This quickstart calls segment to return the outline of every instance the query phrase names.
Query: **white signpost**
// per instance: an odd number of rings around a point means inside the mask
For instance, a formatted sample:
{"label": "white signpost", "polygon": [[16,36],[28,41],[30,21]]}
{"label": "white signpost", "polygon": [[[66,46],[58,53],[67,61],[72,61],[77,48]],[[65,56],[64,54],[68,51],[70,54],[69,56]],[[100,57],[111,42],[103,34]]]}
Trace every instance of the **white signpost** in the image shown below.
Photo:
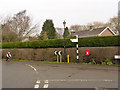
{"label": "white signpost", "polygon": [[76,35],[76,39],[69,39],[73,42],[78,42],[78,35]]}
{"label": "white signpost", "polygon": [[120,60],[120,55],[115,55],[114,58],[118,60],[119,58]]}
{"label": "white signpost", "polygon": [[59,62],[59,54],[60,56],[60,62],[62,62],[62,51],[54,51],[54,53],[57,57],[57,62]]}
{"label": "white signpost", "polygon": [[120,63],[119,59],[120,61],[120,55],[114,55],[114,59],[117,61],[115,63],[119,62]]}
{"label": "white signpost", "polygon": [[54,53],[57,57],[57,62],[59,62],[58,55],[58,51],[54,51]]}
{"label": "white signpost", "polygon": [[62,61],[62,51],[59,51],[58,53],[60,56],[60,64]]}
{"label": "white signpost", "polygon": [[69,39],[73,42],[77,42],[76,46],[77,50],[76,53],[77,51],[77,62],[79,62],[79,52],[78,48],[79,50],[78,46],[79,48],[78,43],[78,35],[76,35],[76,39]]}

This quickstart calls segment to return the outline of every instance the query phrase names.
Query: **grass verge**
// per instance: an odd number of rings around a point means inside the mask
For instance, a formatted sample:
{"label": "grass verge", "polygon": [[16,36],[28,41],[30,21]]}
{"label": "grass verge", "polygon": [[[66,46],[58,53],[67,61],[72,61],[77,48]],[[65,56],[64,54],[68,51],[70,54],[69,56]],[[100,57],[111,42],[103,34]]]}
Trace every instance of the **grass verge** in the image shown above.
{"label": "grass verge", "polygon": [[[86,63],[83,62],[79,63],[75,63],[71,62],[70,63],[66,62],[63,62],[59,63],[55,61],[41,61],[29,60],[23,60],[11,59],[13,61],[26,62],[35,62],[46,63],[50,63],[63,64],[78,64],[87,65],[91,65],[104,66],[120,66],[120,64],[114,64],[110,65],[102,64],[98,64]],[[1,59],[4,61],[5,61],[5,59]]]}

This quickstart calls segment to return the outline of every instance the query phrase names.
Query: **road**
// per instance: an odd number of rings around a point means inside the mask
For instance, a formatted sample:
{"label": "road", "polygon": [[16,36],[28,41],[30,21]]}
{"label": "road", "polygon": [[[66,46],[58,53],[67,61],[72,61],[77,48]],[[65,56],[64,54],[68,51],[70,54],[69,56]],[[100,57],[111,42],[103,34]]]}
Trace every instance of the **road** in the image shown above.
{"label": "road", "polygon": [[12,61],[8,63],[7,64],[4,60],[2,63],[2,87],[5,88],[117,88],[118,86],[118,67],[112,66],[103,66],[89,65],[71,64],[59,64],[49,63],[31,62],[22,62]]}

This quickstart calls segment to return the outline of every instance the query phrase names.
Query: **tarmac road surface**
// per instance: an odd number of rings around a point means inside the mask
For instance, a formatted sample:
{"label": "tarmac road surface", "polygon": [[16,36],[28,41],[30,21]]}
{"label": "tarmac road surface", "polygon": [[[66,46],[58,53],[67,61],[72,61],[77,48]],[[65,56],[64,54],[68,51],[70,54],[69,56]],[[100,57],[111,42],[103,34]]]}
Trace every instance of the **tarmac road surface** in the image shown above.
{"label": "tarmac road surface", "polygon": [[31,62],[22,62],[12,61],[8,63],[7,64],[4,60],[2,63],[2,88],[96,88],[96,89],[99,88],[118,88],[118,67],[114,66],[103,66],[89,65],[71,64],[59,64],[49,63]]}

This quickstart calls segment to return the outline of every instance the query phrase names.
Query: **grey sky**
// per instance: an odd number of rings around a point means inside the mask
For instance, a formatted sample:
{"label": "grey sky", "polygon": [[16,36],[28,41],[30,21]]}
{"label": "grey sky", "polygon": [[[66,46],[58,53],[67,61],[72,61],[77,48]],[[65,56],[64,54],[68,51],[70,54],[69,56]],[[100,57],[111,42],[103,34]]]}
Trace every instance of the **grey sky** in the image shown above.
{"label": "grey sky", "polygon": [[90,22],[96,21],[107,22],[109,19],[110,18],[117,15],[118,7],[118,1],[120,0],[0,0],[0,15],[4,16],[9,15],[11,15],[16,13],[20,11],[25,9],[27,10],[29,15],[33,18],[35,22],[40,22],[41,26],[45,20],[46,19],[53,19],[53,21],[55,25],[55,27],[63,27],[62,21],[66,20],[68,28],[70,25],[79,24],[86,24]]}

